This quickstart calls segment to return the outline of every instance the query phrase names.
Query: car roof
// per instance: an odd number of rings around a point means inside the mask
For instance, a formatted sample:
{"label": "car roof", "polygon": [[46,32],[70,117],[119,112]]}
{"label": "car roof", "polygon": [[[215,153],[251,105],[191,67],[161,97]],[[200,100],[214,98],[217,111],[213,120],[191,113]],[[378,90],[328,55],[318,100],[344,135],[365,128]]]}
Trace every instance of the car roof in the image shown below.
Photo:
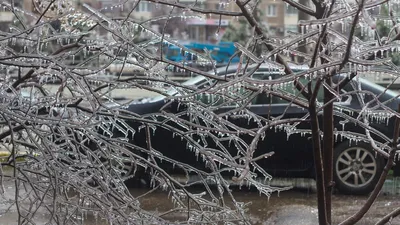
{"label": "car roof", "polygon": [[[266,72],[273,73],[274,71],[278,72],[283,70],[283,66],[281,66],[278,64],[273,62],[271,63],[265,63],[261,64],[256,73],[265,71]],[[238,62],[227,67],[221,67],[216,69],[216,74],[221,75],[229,74],[237,72],[239,66]],[[201,75],[192,78],[182,83],[184,85],[193,85],[206,79],[206,77]],[[247,69],[248,71],[253,69],[258,65],[254,64],[250,64]],[[295,70],[301,67],[295,67],[295,64],[293,64],[293,69],[291,65],[290,67],[294,70]],[[214,69],[208,72],[213,75],[214,71]],[[246,65],[244,64],[243,63],[242,68]]]}
{"label": "car roof", "polygon": [[[279,73],[283,73],[284,68],[283,65],[273,62],[268,62],[261,64],[256,73],[263,72],[267,72],[272,74],[275,71]],[[221,67],[216,69],[216,73],[219,75],[229,74],[237,72],[238,69],[240,64],[238,62],[227,67]],[[182,85],[188,86],[197,84],[201,82],[202,81],[208,79],[204,76],[200,75],[198,75],[182,83]],[[295,71],[302,71],[308,69],[308,66],[304,65],[298,65],[293,63],[289,63],[290,68]],[[151,102],[159,101],[165,98],[165,95],[160,95],[150,99]],[[170,90],[168,91],[167,91],[166,95],[172,96],[172,95],[176,94],[177,90]],[[253,69],[258,65],[256,64],[250,64],[247,69],[248,71]],[[214,73],[214,70],[211,70],[210,73]],[[245,65],[246,64],[242,64],[242,69]]]}
{"label": "car roof", "polygon": [[[379,94],[383,93],[393,98],[398,97],[399,95],[399,93],[393,90],[387,88],[383,86],[370,81],[370,80],[360,77],[358,77],[359,80],[362,84],[363,89],[367,89],[375,92],[375,94]],[[346,74],[337,74],[336,77],[344,78],[349,76]],[[356,81],[355,77],[352,81]]]}
{"label": "car roof", "polygon": [[[273,71],[271,70],[280,71],[284,72],[284,66],[275,62],[269,61],[268,62],[262,63],[259,67],[257,71],[258,72],[266,71],[271,72]],[[221,75],[226,73],[232,73],[237,72],[237,70],[240,64],[238,62],[227,67],[226,66],[222,67],[216,69],[217,74]],[[295,71],[301,71],[309,69],[308,65],[300,65],[293,63],[288,63],[288,64],[291,69]],[[252,64],[247,67],[247,70],[251,70],[255,68],[259,64]],[[246,65],[244,62],[241,66],[243,69]],[[212,73],[215,71],[209,71]]]}
{"label": "car roof", "polygon": [[[393,97],[400,95],[396,92],[391,90],[387,90],[387,89],[377,84],[367,80],[360,77],[359,79],[363,85],[362,86],[368,89],[373,89],[376,91],[385,92],[385,96],[386,95]],[[283,73],[283,66],[274,62],[270,63],[265,63],[261,64],[257,71],[253,74],[256,74],[262,72],[266,72],[271,75],[275,72]],[[230,74],[237,72],[239,64],[237,63],[226,67],[217,68],[216,71],[218,75]],[[206,77],[199,75],[182,83],[182,84],[187,86],[199,84],[202,81],[207,79]],[[306,70],[309,68],[307,65],[300,65],[292,63],[288,63],[293,72],[298,72]],[[162,95],[147,99],[151,102],[159,101],[165,98],[165,95]],[[170,90],[165,94],[171,96],[174,95],[178,92],[175,90]],[[257,66],[256,63],[248,66],[247,70],[251,70]],[[346,74],[337,74],[336,77],[342,77],[347,76]],[[209,73],[215,73],[213,71]]]}

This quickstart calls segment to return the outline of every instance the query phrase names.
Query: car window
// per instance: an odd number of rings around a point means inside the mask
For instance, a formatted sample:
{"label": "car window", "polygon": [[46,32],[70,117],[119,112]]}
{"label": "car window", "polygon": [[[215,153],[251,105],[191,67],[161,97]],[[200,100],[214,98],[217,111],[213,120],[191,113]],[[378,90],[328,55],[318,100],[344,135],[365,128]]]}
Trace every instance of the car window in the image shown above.
{"label": "car window", "polygon": [[[252,95],[252,91],[248,90],[244,88],[240,88],[240,90],[238,91],[234,91],[230,92],[230,97],[232,97],[231,102],[232,103],[226,103],[226,100],[224,100],[223,96],[217,94],[211,93],[200,93],[195,96],[196,100],[200,101],[205,104],[215,106],[221,105],[224,103],[225,106],[232,106],[236,105],[234,100],[236,99],[240,99],[248,95]],[[212,81],[207,81],[197,86],[199,90],[206,89],[214,85],[216,81],[214,80]],[[257,97],[252,100],[251,104],[256,104],[257,100],[258,100]],[[233,74],[228,75],[229,76]]]}
{"label": "car window", "polygon": [[258,105],[265,104],[269,104],[273,103],[271,101],[271,96],[269,94],[265,93],[260,93],[262,94],[258,94],[253,104]]}
{"label": "car window", "polygon": [[[286,94],[291,94],[289,95],[297,96],[297,98],[305,100],[304,96],[301,95],[297,88],[292,85],[287,85],[284,87],[279,89]],[[290,103],[287,100],[280,98],[276,96],[272,96],[272,104]],[[324,89],[321,85],[317,94],[317,99],[320,103],[324,101]],[[343,103],[350,103],[352,98],[352,96],[343,96],[343,97],[340,102]],[[341,94],[343,94],[347,92],[352,89],[351,85],[347,85],[344,89],[341,90]],[[309,81],[309,79],[304,78],[300,78],[299,80],[303,85],[307,85]],[[315,86],[315,82],[312,83],[312,88],[316,87]]]}
{"label": "car window", "polygon": [[[232,94],[233,98],[231,100],[233,104],[227,104],[223,97],[217,94],[209,93],[200,93],[195,95],[195,99],[207,105],[217,106],[225,103],[224,106],[235,105],[234,100],[235,96],[239,99],[246,97],[243,95],[251,95],[253,92],[243,88],[238,92]],[[215,85],[215,80],[205,78],[204,76],[199,75],[181,84],[188,86],[196,86],[200,90]],[[253,79],[264,80],[269,80],[274,79],[278,76],[282,76],[283,72],[276,69],[275,70],[268,68],[266,71],[262,70],[256,71],[252,76]],[[256,105],[276,103],[282,102],[287,103],[287,102],[280,99],[275,98],[271,98],[271,95],[265,93],[261,93],[254,97],[250,103],[252,105]],[[152,101],[158,101],[165,98],[164,94],[156,97],[152,98]],[[171,89],[166,94],[171,96],[177,94],[177,90]],[[230,76],[234,75],[234,73],[231,73],[225,76]],[[294,91],[291,87],[288,91]],[[251,68],[246,70],[250,73]]]}
{"label": "car window", "polygon": [[[342,91],[346,93],[347,92],[353,92],[353,91],[358,89],[357,84],[352,81],[353,82],[350,82],[343,87]],[[350,95],[349,94],[347,98],[350,99],[350,103],[352,99],[357,99],[357,94],[358,93],[354,93]],[[373,98],[373,97],[369,95],[365,95],[367,96],[364,96],[364,100],[367,102],[371,101]],[[364,80],[363,82],[365,82]],[[357,101],[359,100],[355,100]]]}
{"label": "car window", "polygon": [[[204,104],[216,106],[220,105],[224,103],[223,97],[216,94],[206,93],[201,93],[197,95],[196,96],[196,100],[200,100]],[[258,104],[269,104],[270,102],[270,97],[269,95],[265,93],[261,93],[254,97],[250,103],[251,105]],[[232,102],[231,104],[225,104],[225,106],[232,106],[236,105],[234,102],[234,98],[240,99],[246,96],[247,95],[251,95],[253,92],[244,88],[240,88],[239,92],[235,92],[231,93],[231,97],[233,97]],[[272,79],[279,73],[269,72],[254,72],[256,73],[252,74],[252,78],[257,79]],[[197,86],[200,89],[205,89],[215,84],[216,80],[211,80],[213,81],[205,81]],[[231,76],[235,74],[233,74],[229,74],[226,76]]]}
{"label": "car window", "polygon": [[[278,89],[284,94],[288,94],[295,96],[300,99],[305,99],[300,93],[294,85],[287,85]],[[283,99],[276,96],[272,96],[272,102],[273,104],[290,103],[285,99]],[[323,92],[323,88],[320,88],[317,94],[317,100],[321,102],[323,102],[323,96],[324,98]],[[307,85],[309,81],[310,80],[305,78],[301,77],[303,78],[299,78],[299,80],[303,85]],[[312,86],[314,89],[315,83],[315,82],[313,82]]]}
{"label": "car window", "polygon": [[[196,99],[201,101],[203,103],[209,105],[217,106],[222,104],[224,102],[221,96],[219,96],[215,94],[205,93],[201,93],[196,96]],[[252,78],[262,80],[270,80],[275,78],[277,76],[282,74],[276,71],[272,71],[270,72],[255,72],[252,76]],[[271,104],[271,97],[269,94],[265,93],[260,93],[253,99],[252,100],[250,104],[253,105]],[[237,97],[239,98],[252,94],[252,91],[248,91],[243,88],[237,93]],[[208,81],[201,84],[197,88],[201,89],[209,87],[209,86],[214,84],[215,83],[210,83],[210,81]],[[228,105],[236,105],[233,103],[231,104],[225,104]],[[230,76],[234,74],[232,74],[227,75]]]}

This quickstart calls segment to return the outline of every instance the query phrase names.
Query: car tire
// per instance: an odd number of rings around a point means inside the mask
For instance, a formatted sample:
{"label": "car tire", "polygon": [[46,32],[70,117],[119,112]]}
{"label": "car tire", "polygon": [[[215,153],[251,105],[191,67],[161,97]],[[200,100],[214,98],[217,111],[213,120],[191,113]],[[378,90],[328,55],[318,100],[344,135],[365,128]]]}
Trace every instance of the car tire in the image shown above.
{"label": "car tire", "polygon": [[333,172],[335,184],[340,193],[344,194],[363,195],[370,193],[374,188],[380,177],[385,165],[385,161],[382,156],[376,154],[369,144],[362,142],[355,143],[344,142],[335,147],[334,157]]}

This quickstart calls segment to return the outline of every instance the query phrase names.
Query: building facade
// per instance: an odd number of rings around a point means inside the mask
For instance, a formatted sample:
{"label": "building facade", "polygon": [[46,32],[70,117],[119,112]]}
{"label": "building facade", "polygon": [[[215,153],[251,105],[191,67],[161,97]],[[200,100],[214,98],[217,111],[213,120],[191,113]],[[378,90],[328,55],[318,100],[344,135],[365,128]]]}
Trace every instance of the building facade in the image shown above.
{"label": "building facade", "polygon": [[[229,25],[235,26],[238,20],[237,18],[225,16],[220,16],[212,14],[200,14],[196,17],[184,17],[185,9],[175,11],[182,14],[182,18],[174,21],[174,23],[179,22],[179,25],[172,27],[176,30],[169,32],[172,37],[179,38],[185,38],[189,40],[194,40],[202,42],[216,42],[220,40]],[[290,31],[297,31],[298,14],[297,9],[288,5],[282,1],[270,0],[259,1],[258,12],[259,21],[268,31],[270,35],[277,36],[284,36]],[[73,0],[74,7],[80,7],[85,3],[96,9],[101,9],[101,12],[110,16],[126,16],[131,10],[136,1],[130,1],[126,2],[121,0]],[[144,21],[155,16],[168,14],[170,9],[163,5],[142,0],[130,15],[134,18],[138,20]],[[214,10],[239,11],[234,1],[226,0],[179,0],[180,4],[194,5],[199,8]],[[29,11],[35,11],[31,0],[15,0],[16,3],[21,5],[25,9]],[[0,12],[0,22],[3,23],[11,22],[12,18],[12,14],[5,12]],[[160,25],[151,24],[152,28],[160,30]],[[125,3],[123,6],[118,2]]]}
{"label": "building facade", "polygon": [[[232,17],[224,16],[220,16],[213,14],[207,15],[202,15],[202,18],[198,18],[190,19],[187,22],[189,33],[189,38],[195,40],[203,42],[218,42],[222,37],[226,29],[232,21]],[[216,10],[237,11],[234,4],[227,4],[220,0],[204,0],[203,3],[203,8],[211,10]]]}
{"label": "building facade", "polygon": [[282,1],[268,0],[264,0],[259,2],[260,17],[261,23],[267,28],[270,35],[279,36],[285,36],[290,31],[297,32],[298,28],[298,10],[295,8]]}

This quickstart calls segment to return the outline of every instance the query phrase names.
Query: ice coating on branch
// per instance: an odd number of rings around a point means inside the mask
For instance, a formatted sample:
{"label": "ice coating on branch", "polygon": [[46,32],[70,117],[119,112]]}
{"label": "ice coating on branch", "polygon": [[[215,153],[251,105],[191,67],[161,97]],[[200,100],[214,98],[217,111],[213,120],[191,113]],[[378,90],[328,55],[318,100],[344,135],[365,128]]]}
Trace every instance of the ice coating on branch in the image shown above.
{"label": "ice coating on branch", "polygon": [[[284,37],[276,37],[272,32],[258,33],[257,26],[262,26],[261,1],[218,1],[218,9],[209,9],[200,1],[184,5],[181,1],[115,1],[109,6],[99,9],[94,5],[84,4],[83,9],[73,6],[65,10],[59,10],[66,1],[35,1],[38,13],[11,6],[10,2],[1,2],[2,11],[16,14],[13,23],[5,29],[1,28],[0,53],[0,110],[1,134],[8,132],[9,120],[16,136],[7,135],[1,141],[5,151],[18,155],[29,154],[28,161],[18,161],[19,198],[3,201],[25,203],[25,192],[30,193],[32,215],[40,204],[45,212],[74,224],[84,223],[88,215],[112,224],[166,224],[171,223],[238,224],[253,224],[246,215],[247,203],[237,202],[231,190],[231,185],[256,188],[260,193],[269,197],[272,192],[282,190],[270,186],[268,182],[272,177],[260,166],[266,158],[273,159],[273,149],[257,149],[259,142],[269,141],[272,133],[278,132],[290,141],[295,137],[309,139],[312,131],[302,126],[310,120],[308,99],[300,93],[301,86],[307,94],[321,80],[316,102],[317,115],[321,115],[325,103],[319,93],[324,89],[333,95],[334,114],[339,120],[334,136],[338,142],[348,140],[352,143],[366,142],[379,148],[378,154],[388,153],[390,139],[373,127],[372,123],[389,126],[396,113],[388,108],[399,96],[384,101],[378,94],[363,91],[361,83],[363,77],[377,81],[388,80],[394,83],[399,79],[397,66],[392,63],[391,55],[399,51],[399,41],[392,40],[394,36],[376,38],[375,31],[381,19],[386,26],[392,26],[390,17],[371,13],[378,7],[377,2],[366,2],[356,28],[360,30],[360,36],[354,35],[349,53],[347,51],[349,33],[358,6],[356,2],[337,1],[329,18],[299,21],[302,32],[288,31]],[[164,30],[179,28],[177,24],[204,23],[211,21],[217,22],[211,36],[223,39],[231,27],[218,24],[229,20],[229,25],[246,24],[233,34],[246,34],[246,38],[235,44],[240,63],[222,68],[212,57],[213,51],[197,52],[187,47],[181,39]],[[183,214],[177,221],[169,221],[160,210],[147,211],[145,197],[129,191],[123,181],[140,176],[145,172],[149,186],[167,194],[165,201],[171,202],[169,210]],[[183,163],[166,152],[155,137],[169,131],[167,139],[184,144],[183,152],[194,159],[192,164]],[[134,17],[146,6],[159,10],[161,15],[142,20]],[[169,47],[176,47],[178,54],[191,56],[184,62],[170,61],[166,55]],[[184,178],[175,178],[159,166],[164,163],[184,174]],[[349,78],[354,79],[353,90],[340,90],[338,83]],[[348,131],[354,126],[358,126],[384,141],[374,140],[367,135]],[[136,107],[155,103],[164,105],[156,110],[131,111]],[[342,75],[331,86],[325,81],[332,73]],[[278,104],[284,111],[279,115],[271,113],[271,104]],[[51,2],[56,13],[39,16]],[[320,48],[314,48],[320,38],[326,25],[326,43],[320,41]],[[202,191],[198,193],[190,188],[194,184],[202,184]],[[361,101],[360,109],[353,110],[348,104]],[[297,118],[289,118],[287,114],[293,110],[302,115]],[[301,52],[302,40],[310,51]],[[289,66],[293,73],[287,75],[285,65]],[[294,63],[302,57],[305,65]],[[229,172],[229,177],[224,176],[220,171]],[[131,97],[138,92],[145,95]],[[195,78],[187,83],[181,80]],[[320,138],[327,135],[319,131]],[[245,18],[241,15],[253,12]],[[314,59],[313,68],[308,67]],[[239,8],[245,2],[249,4]],[[196,64],[191,64],[196,57]]]}
{"label": "ice coating on branch", "polygon": [[375,30],[376,28],[376,23],[373,19],[369,13],[365,8],[362,12],[362,17],[363,15],[364,20],[368,25],[371,29]]}

